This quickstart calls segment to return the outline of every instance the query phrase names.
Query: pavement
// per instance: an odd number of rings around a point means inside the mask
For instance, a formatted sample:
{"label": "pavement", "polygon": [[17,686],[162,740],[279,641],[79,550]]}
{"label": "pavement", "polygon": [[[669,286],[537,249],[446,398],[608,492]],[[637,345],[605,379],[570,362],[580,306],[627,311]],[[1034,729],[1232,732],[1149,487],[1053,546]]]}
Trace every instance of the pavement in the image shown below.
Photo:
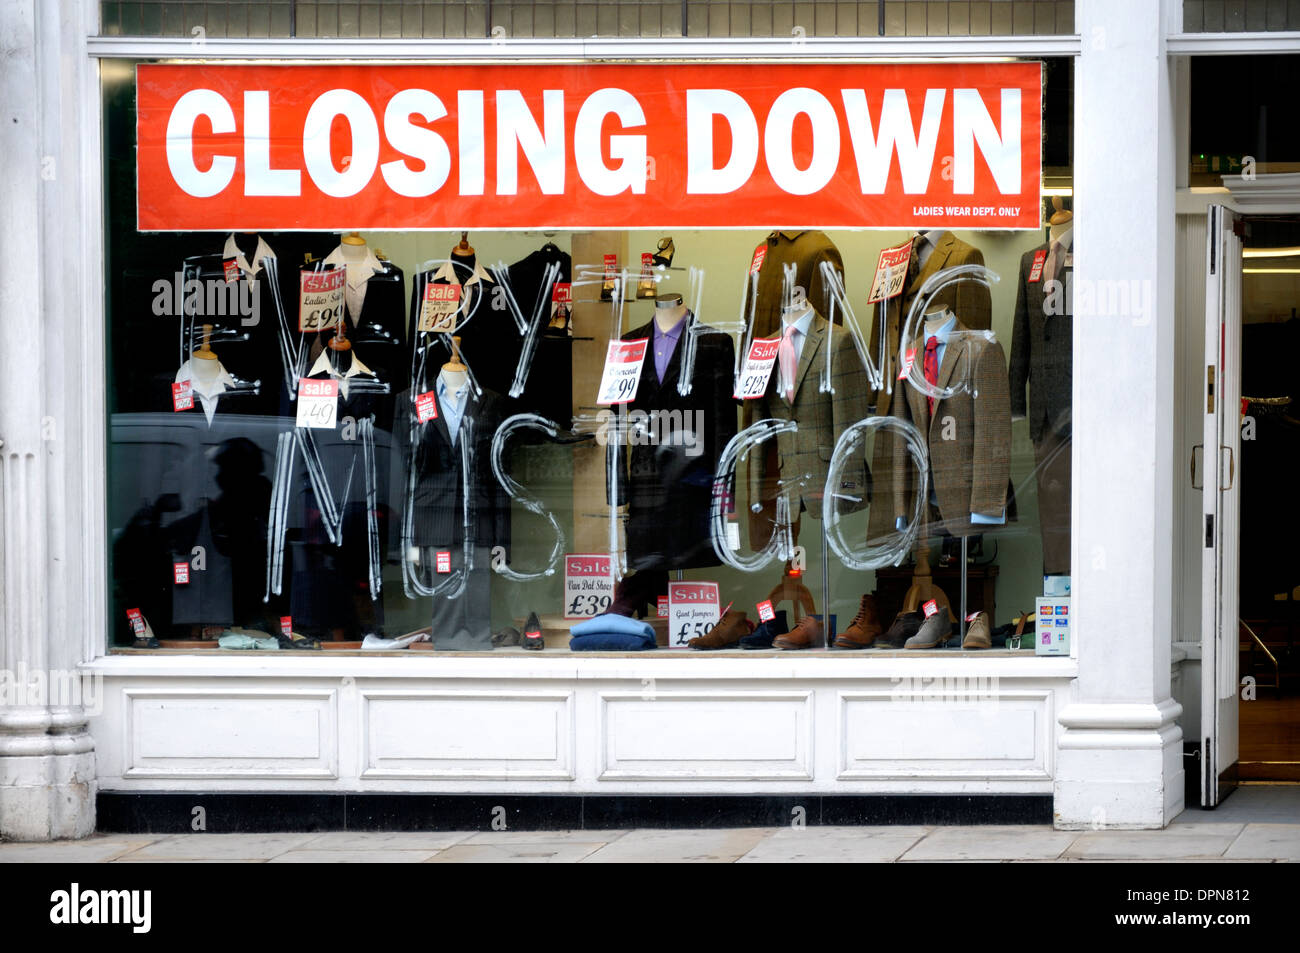
{"label": "pavement", "polygon": [[118,863],[191,862],[348,863],[353,862],[458,863],[501,862],[552,863],[703,862],[707,863],[1012,861],[1025,862],[1300,862],[1300,786],[1242,787],[1216,811],[1187,810],[1162,831],[1060,831],[1048,826],[908,826],[605,830],[375,833],[369,832],[144,835],[98,834],[84,840],[46,843],[0,843],[0,863]]}

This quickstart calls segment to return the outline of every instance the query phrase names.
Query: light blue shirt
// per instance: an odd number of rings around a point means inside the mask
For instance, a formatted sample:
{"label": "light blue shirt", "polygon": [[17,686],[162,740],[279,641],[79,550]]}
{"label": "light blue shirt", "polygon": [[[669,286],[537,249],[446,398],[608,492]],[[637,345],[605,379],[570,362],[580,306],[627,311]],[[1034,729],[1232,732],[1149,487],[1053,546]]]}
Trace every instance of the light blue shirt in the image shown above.
{"label": "light blue shirt", "polygon": [[[922,346],[919,350],[918,358],[924,362],[924,346],[931,336],[938,339],[935,354],[937,368],[942,367],[948,339],[955,326],[956,316],[950,316],[946,322],[931,333],[922,332]],[[1003,514],[998,517],[989,517],[974,513],[970,513],[970,523],[977,525],[1005,525],[1005,507]],[[937,505],[937,497],[931,480],[929,498],[931,503]],[[902,528],[906,521],[900,518],[897,523],[898,528]]]}
{"label": "light blue shirt", "polygon": [[449,432],[452,445],[456,446],[460,424],[464,412],[469,384],[467,382],[455,392],[450,391],[443,377],[440,374],[437,380],[436,391],[439,409],[443,416]]}

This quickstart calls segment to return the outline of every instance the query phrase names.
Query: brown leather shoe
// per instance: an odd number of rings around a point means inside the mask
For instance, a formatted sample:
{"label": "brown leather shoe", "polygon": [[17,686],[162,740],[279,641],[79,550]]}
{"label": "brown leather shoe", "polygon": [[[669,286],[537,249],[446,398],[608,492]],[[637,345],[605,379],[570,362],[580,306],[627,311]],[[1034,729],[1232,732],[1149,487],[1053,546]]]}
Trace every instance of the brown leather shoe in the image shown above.
{"label": "brown leather shoe", "polygon": [[834,643],[834,648],[847,649],[860,649],[870,647],[881,634],[883,630],[879,620],[873,595],[862,595],[858,614],[844,631],[838,634]]}
{"label": "brown leather shoe", "polygon": [[702,650],[715,650],[738,644],[741,638],[752,633],[754,625],[748,621],[745,612],[731,610],[726,613],[715,626],[703,635],[692,639],[687,643],[690,648]]}
{"label": "brown leather shoe", "polygon": [[990,649],[992,645],[991,638],[990,620],[987,613],[982,611],[977,614],[967,629],[962,644],[962,649]]}
{"label": "brown leather shoe", "polygon": [[811,614],[805,614],[791,632],[776,637],[773,642],[773,647],[787,650],[806,649],[818,644],[821,640],[823,631],[821,622]]}

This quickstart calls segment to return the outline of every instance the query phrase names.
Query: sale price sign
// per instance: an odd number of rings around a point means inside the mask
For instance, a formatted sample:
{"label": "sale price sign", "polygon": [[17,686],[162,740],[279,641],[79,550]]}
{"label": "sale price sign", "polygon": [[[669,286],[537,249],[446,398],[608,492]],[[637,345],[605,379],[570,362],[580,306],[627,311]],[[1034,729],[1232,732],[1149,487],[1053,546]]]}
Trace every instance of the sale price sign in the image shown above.
{"label": "sale price sign", "polygon": [[455,329],[462,293],[462,285],[455,284],[429,283],[426,287],[418,322],[418,330],[422,332],[450,333]]}
{"label": "sale price sign", "polygon": [[755,339],[751,345],[733,396],[738,399],[756,399],[762,397],[766,390],[778,353],[780,338]]}
{"label": "sale price sign", "polygon": [[608,609],[612,602],[614,587],[611,557],[606,554],[568,554],[565,558],[565,619],[582,619],[592,617]]}
{"label": "sale price sign", "polygon": [[686,648],[691,639],[704,635],[718,623],[720,617],[719,584],[712,582],[670,582],[668,595],[669,617],[668,627],[670,648]]}
{"label": "sale price sign", "polygon": [[909,240],[899,245],[883,249],[880,253],[877,266],[867,303],[874,303],[897,296],[903,292],[913,243]]}
{"label": "sale price sign", "polygon": [[298,427],[333,429],[336,424],[339,386],[336,380],[317,380],[302,378],[299,382],[296,423]]}
{"label": "sale price sign", "polygon": [[597,405],[608,405],[628,403],[635,399],[643,364],[648,347],[648,338],[631,341],[611,341],[609,347],[597,397]]}
{"label": "sale price sign", "polygon": [[316,332],[335,327],[342,317],[344,306],[345,269],[340,268],[327,271],[304,270],[300,272],[300,293],[299,332]]}

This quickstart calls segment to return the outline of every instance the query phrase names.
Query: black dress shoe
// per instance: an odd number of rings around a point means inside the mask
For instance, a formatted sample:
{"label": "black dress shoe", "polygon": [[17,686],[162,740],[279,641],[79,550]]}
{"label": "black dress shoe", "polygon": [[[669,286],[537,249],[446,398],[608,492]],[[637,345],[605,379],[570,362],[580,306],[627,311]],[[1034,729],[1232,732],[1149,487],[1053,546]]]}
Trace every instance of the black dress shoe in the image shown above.
{"label": "black dress shoe", "polygon": [[540,620],[535,612],[530,612],[524,627],[522,643],[524,650],[543,650],[545,645],[541,630]]}

